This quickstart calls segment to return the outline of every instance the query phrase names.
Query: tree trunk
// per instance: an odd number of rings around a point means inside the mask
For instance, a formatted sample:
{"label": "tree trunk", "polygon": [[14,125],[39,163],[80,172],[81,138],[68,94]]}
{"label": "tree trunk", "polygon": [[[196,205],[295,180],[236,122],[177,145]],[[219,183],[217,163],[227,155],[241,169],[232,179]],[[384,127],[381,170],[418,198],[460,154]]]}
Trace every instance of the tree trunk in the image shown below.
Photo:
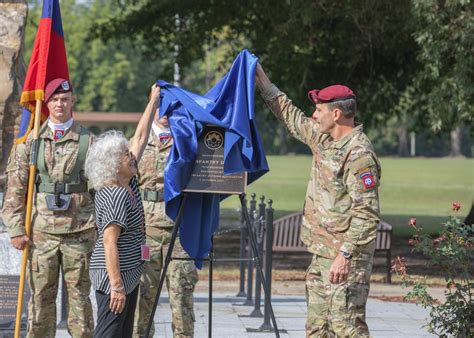
{"label": "tree trunk", "polygon": [[406,157],[409,156],[410,144],[409,145],[408,131],[406,127],[407,126],[401,125],[397,128],[398,142],[398,155],[402,157]]}
{"label": "tree trunk", "polygon": [[285,127],[280,124],[278,127],[277,136],[279,140],[279,147],[278,154],[281,155],[286,155],[288,152],[288,148],[289,136],[288,132]]}
{"label": "tree trunk", "polygon": [[463,224],[470,225],[474,224],[474,200],[473,202],[469,213],[466,217]]}
{"label": "tree trunk", "polygon": [[[22,110],[19,104],[22,85],[24,81],[25,75],[23,56],[24,40],[27,12],[28,8],[25,0],[5,0],[0,2],[0,118],[0,198],[3,198],[3,193],[5,189],[6,179],[4,172],[10,152],[14,142],[14,138],[18,132]],[[0,242],[0,256],[7,261],[2,262],[1,270],[8,271],[13,271],[16,266],[16,260],[10,261],[9,257],[13,257],[10,247],[3,237]],[[1,209],[0,212],[0,233],[6,231],[1,218]]]}
{"label": "tree trunk", "polygon": [[462,156],[461,148],[462,144],[462,128],[461,126],[457,126],[456,128],[452,130],[450,134],[451,136],[451,149],[450,156],[453,157]]}

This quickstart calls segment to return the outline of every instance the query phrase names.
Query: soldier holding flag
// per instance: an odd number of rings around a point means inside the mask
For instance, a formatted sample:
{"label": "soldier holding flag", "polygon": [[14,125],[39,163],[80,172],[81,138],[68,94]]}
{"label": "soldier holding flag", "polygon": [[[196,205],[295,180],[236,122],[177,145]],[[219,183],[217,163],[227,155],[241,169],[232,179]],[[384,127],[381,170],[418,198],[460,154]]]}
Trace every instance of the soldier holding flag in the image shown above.
{"label": "soldier holding flag", "polygon": [[84,163],[88,148],[93,139],[89,132],[72,119],[72,110],[75,99],[70,82],[64,79],[55,79],[46,86],[45,99],[50,115],[48,119],[41,127],[38,151],[38,167],[31,236],[26,236],[23,225],[25,216],[24,199],[27,187],[28,171],[32,145],[32,133],[25,142],[18,144],[12,151],[6,171],[8,180],[3,213],[3,217],[14,247],[20,250],[31,240],[27,279],[31,290],[31,298],[29,304],[28,337],[51,337],[55,336],[56,320],[56,300],[60,270],[64,276],[68,299],[68,330],[73,337],[91,337],[93,332],[92,308],[89,297],[90,283],[88,272],[88,263],[96,238],[92,199],[83,175]]}
{"label": "soldier holding flag", "polygon": [[60,271],[64,276],[67,299],[68,320],[66,325],[72,337],[92,337],[94,328],[90,298],[90,283],[88,269],[89,260],[96,238],[92,199],[83,172],[84,164],[88,149],[93,140],[92,135],[71,118],[75,99],[69,77],[59,4],[59,0],[44,0],[42,13],[20,103],[25,107],[16,146],[12,150],[7,167],[7,187],[3,212],[3,220],[7,227],[13,247],[23,251],[19,291],[15,337],[19,337],[19,331],[25,272],[31,294],[28,318],[28,337],[54,337],[56,328],[56,300]]}

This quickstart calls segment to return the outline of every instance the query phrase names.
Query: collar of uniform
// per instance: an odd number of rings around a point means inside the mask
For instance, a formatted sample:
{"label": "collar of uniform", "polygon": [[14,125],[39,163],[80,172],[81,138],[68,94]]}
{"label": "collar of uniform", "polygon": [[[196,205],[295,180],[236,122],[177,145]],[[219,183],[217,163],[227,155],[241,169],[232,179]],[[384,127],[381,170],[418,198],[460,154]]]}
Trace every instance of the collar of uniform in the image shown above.
{"label": "collar of uniform", "polygon": [[40,129],[39,138],[48,139],[49,139],[53,140],[54,138],[53,133],[48,126],[48,120],[47,120],[41,125]]}
{"label": "collar of uniform", "polygon": [[362,132],[363,126],[362,124],[358,124],[351,132],[339,140],[334,142],[332,145],[333,148],[340,149],[344,147],[353,137],[353,136]]}
{"label": "collar of uniform", "polygon": [[[78,141],[79,139],[81,127],[79,123],[75,120],[74,121],[72,125],[67,131],[61,139],[57,141],[64,142],[62,141],[71,140]],[[52,131],[51,130],[48,126],[48,121],[45,121],[41,127],[39,138],[54,140],[54,136]]]}

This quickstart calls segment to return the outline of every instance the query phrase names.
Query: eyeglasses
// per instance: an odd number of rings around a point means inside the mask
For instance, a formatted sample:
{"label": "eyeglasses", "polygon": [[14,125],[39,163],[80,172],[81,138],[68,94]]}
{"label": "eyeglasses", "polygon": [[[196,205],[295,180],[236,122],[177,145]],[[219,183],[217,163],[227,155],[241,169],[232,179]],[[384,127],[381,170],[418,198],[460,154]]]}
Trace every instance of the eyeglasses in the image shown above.
{"label": "eyeglasses", "polygon": [[130,159],[133,159],[133,154],[129,151],[131,150],[126,150],[124,153],[124,157],[126,157]]}

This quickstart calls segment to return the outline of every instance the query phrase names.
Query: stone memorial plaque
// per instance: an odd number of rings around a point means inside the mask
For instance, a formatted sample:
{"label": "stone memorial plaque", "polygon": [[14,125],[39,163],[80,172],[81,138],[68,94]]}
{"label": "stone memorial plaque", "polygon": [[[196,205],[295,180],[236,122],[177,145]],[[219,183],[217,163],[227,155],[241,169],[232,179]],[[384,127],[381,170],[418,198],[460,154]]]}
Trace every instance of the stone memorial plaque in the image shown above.
{"label": "stone memorial plaque", "polygon": [[206,126],[203,131],[198,140],[198,152],[192,174],[187,186],[183,191],[188,192],[218,193],[227,194],[240,194],[245,192],[247,179],[247,173],[241,173],[229,175],[224,175],[224,128],[213,126]]}
{"label": "stone memorial plaque", "polygon": [[[15,326],[16,317],[17,301],[19,285],[19,275],[0,275],[0,332],[14,330]],[[22,317],[22,328],[26,327],[27,308],[27,304],[29,297],[29,289],[25,283],[25,293],[23,298]]]}

